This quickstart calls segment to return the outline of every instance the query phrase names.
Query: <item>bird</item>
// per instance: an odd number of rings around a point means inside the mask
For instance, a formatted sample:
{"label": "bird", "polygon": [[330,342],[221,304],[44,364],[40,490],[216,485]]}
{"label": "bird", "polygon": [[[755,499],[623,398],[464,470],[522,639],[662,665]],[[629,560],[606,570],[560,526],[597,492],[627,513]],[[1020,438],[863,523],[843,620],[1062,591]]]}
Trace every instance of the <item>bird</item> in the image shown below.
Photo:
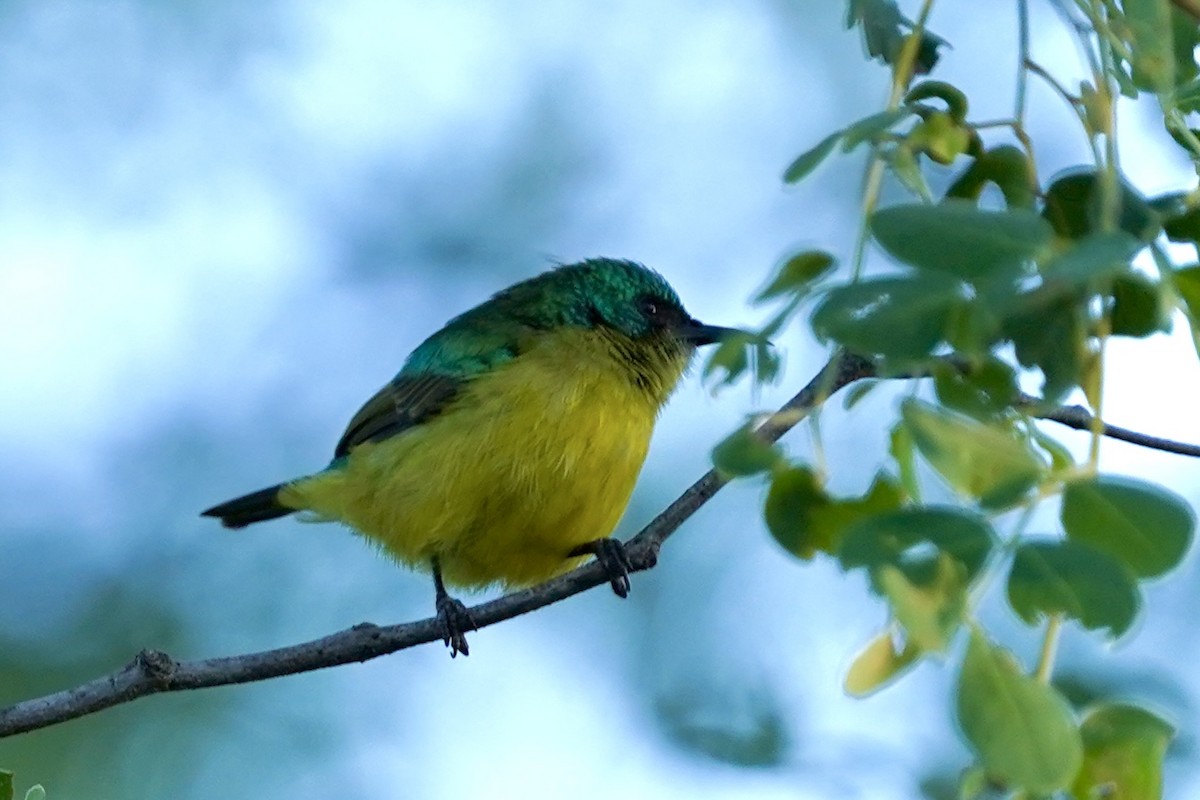
{"label": "bird", "polygon": [[431,572],[438,625],[451,656],[469,655],[466,633],[477,628],[464,604],[447,591],[447,584],[476,590],[496,585],[519,588],[543,582],[593,557],[600,562],[616,595],[628,595],[630,562],[622,544],[610,536],[625,510],[642,467],[656,419],[700,346],[718,343],[738,330],[700,323],[687,312],[675,290],[659,273],[628,259],[595,258],[556,267],[507,288],[452,319],[413,350],[397,374],[353,415],[325,469],[220,503],[201,513],[235,529],[300,512],[304,520],[342,522],[404,565]]}

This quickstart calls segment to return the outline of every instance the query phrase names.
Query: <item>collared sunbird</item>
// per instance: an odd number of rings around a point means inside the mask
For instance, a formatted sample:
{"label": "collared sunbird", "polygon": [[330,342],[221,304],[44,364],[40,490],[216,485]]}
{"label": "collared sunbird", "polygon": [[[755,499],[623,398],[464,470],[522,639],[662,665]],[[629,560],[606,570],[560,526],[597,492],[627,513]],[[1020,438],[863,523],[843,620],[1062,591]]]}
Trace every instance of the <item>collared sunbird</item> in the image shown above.
{"label": "collared sunbird", "polygon": [[629,561],[619,541],[609,538],[627,504],[646,455],[654,423],[698,346],[714,343],[732,330],[700,323],[686,312],[674,289],[657,273],[629,260],[593,259],[554,269],[514,285],[453,319],[414,350],[397,375],[360,408],[337,443],[331,463],[320,471],[225,502],[203,512],[233,529],[302,511],[315,520],[343,522],[407,565],[430,568],[435,584],[437,613],[450,654],[469,653],[464,632],[475,627],[464,605],[446,592],[445,583],[468,587],[532,585],[562,573],[592,554],[602,563],[617,594],[627,595]]}

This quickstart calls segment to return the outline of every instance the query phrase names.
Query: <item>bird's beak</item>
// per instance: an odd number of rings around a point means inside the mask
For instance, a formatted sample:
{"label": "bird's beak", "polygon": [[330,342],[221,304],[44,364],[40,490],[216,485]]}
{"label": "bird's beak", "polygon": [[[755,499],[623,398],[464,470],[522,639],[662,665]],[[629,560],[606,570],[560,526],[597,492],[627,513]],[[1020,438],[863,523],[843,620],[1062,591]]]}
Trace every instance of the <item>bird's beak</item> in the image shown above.
{"label": "bird's beak", "polygon": [[737,329],[704,324],[695,319],[689,319],[679,327],[678,334],[683,340],[697,346],[703,346],[717,343],[726,337],[734,334],[741,333]]}

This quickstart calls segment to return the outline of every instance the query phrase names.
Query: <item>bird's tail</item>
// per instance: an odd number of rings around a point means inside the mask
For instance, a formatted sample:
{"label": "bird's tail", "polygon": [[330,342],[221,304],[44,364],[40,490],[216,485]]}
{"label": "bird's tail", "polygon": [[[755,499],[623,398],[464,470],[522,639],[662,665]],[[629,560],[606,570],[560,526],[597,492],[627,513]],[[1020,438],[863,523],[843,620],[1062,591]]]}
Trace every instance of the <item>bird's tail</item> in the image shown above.
{"label": "bird's tail", "polygon": [[201,512],[202,516],[219,518],[224,527],[236,529],[245,527],[251,524],[273,519],[294,513],[297,509],[287,507],[279,501],[280,490],[287,484],[279,484],[225,502]]}

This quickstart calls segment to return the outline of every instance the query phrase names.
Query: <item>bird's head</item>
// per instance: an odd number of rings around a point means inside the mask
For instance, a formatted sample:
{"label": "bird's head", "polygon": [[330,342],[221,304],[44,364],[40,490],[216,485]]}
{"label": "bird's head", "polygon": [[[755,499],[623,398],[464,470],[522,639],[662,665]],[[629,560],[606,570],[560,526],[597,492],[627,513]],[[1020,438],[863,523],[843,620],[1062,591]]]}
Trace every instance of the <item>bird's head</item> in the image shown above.
{"label": "bird's head", "polygon": [[559,267],[506,290],[498,298],[520,306],[530,322],[541,325],[583,327],[605,330],[633,341],[657,346],[674,345],[689,355],[695,347],[715,343],[734,330],[701,323],[688,314],[674,289],[660,274],[632,261],[599,258]]}
{"label": "bird's head", "polygon": [[698,346],[716,343],[735,330],[701,323],[688,314],[675,291],[661,275],[635,262],[610,259],[594,259],[559,267],[503,291],[490,301],[507,315],[519,319],[524,326],[543,331],[575,330],[597,334],[585,348],[586,353],[600,355],[616,366],[660,406],[670,394]]}

